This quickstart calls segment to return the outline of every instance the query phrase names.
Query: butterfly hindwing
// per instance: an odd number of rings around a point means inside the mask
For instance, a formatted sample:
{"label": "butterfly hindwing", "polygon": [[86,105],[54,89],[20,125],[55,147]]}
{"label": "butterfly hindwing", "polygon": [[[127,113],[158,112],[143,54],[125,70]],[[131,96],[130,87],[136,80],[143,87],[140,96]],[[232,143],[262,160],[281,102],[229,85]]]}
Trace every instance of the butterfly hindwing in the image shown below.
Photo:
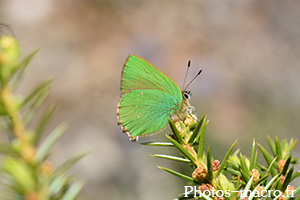
{"label": "butterfly hindwing", "polygon": [[[168,119],[175,108],[179,107],[175,98],[168,93],[164,91],[152,89],[146,89],[142,90],[134,90],[130,92],[125,94],[122,98],[119,103],[118,109],[119,121],[122,125],[124,130],[128,132],[135,137],[141,135],[145,135],[154,133],[162,129],[168,123]],[[168,104],[165,103],[168,102]]]}

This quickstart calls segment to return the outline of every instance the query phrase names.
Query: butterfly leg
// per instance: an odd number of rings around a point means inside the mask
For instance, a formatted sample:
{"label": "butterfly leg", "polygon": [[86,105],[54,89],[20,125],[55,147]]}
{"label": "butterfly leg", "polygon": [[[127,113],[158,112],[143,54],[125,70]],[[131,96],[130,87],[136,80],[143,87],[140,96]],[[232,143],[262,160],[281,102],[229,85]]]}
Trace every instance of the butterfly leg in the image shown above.
{"label": "butterfly leg", "polygon": [[[198,116],[196,112],[196,108],[195,110],[194,106],[189,106],[187,109],[187,111],[192,119],[198,122]],[[196,116],[196,120],[195,117],[194,116]]]}

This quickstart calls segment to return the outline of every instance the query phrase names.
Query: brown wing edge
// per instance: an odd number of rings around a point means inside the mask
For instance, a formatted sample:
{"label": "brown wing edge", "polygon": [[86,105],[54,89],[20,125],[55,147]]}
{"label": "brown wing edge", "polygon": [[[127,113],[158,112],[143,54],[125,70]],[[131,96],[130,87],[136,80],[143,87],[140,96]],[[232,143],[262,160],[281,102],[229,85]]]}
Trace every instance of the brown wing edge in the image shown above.
{"label": "brown wing edge", "polygon": [[138,140],[138,136],[136,136],[136,137],[131,134],[130,131],[125,128],[120,120],[119,116],[119,112],[120,108],[119,110],[120,106],[120,103],[122,99],[120,99],[118,103],[117,110],[116,115],[117,113],[117,124],[121,126],[123,134],[124,133],[126,133],[130,141],[134,142]]}
{"label": "brown wing edge", "polygon": [[117,110],[116,115],[117,113],[117,124],[121,126],[123,134],[124,133],[126,133],[130,141],[134,142],[139,140],[140,137],[143,137],[147,136],[152,135],[163,132],[167,132],[171,133],[171,130],[167,123],[163,128],[156,132],[144,135],[134,136],[130,133],[130,131],[126,129],[123,125],[123,124],[120,119],[119,114],[120,107],[120,103],[122,99],[120,99],[118,103]]}
{"label": "brown wing edge", "polygon": [[[126,64],[128,60],[131,55],[131,53],[126,59],[124,64],[123,65],[120,78],[120,98],[123,96],[122,91],[123,86],[122,85],[123,79],[123,75]],[[117,110],[117,115],[118,113],[118,108]]]}
{"label": "brown wing edge", "polygon": [[126,59],[125,63],[123,65],[122,72],[121,70],[120,85],[120,99],[118,103],[117,110],[116,115],[117,113],[117,124],[121,126],[123,134],[124,133],[126,133],[130,141],[134,142],[138,140],[138,136],[136,137],[135,137],[125,128],[120,120],[119,115],[120,101],[121,103],[122,97],[125,94],[122,94],[122,89],[123,75],[126,64],[130,56],[132,56],[132,54],[130,54]]}

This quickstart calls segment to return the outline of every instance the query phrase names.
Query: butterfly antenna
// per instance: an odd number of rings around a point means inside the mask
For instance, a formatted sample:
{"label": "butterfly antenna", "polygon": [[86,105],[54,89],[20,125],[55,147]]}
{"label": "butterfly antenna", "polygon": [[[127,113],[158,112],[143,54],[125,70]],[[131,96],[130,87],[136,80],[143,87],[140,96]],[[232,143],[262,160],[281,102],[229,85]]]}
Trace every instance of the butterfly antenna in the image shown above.
{"label": "butterfly antenna", "polygon": [[[190,59],[189,59],[187,68],[185,76],[183,85],[182,89],[184,89],[185,87],[185,85],[188,73],[190,67],[191,61]],[[182,90],[182,91],[183,91],[184,90]]]}
{"label": "butterfly antenna", "polygon": [[195,76],[187,85],[184,89],[183,91],[185,91],[192,82],[200,75],[203,70],[202,68]]}

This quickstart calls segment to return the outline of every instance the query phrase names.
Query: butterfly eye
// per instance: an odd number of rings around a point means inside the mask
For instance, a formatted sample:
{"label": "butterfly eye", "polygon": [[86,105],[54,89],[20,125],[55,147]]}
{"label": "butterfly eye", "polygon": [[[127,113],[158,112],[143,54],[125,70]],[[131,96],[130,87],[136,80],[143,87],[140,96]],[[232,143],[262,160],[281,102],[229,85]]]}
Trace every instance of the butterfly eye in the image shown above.
{"label": "butterfly eye", "polygon": [[190,100],[191,95],[190,91],[184,91],[183,90],[182,95],[184,99]]}

